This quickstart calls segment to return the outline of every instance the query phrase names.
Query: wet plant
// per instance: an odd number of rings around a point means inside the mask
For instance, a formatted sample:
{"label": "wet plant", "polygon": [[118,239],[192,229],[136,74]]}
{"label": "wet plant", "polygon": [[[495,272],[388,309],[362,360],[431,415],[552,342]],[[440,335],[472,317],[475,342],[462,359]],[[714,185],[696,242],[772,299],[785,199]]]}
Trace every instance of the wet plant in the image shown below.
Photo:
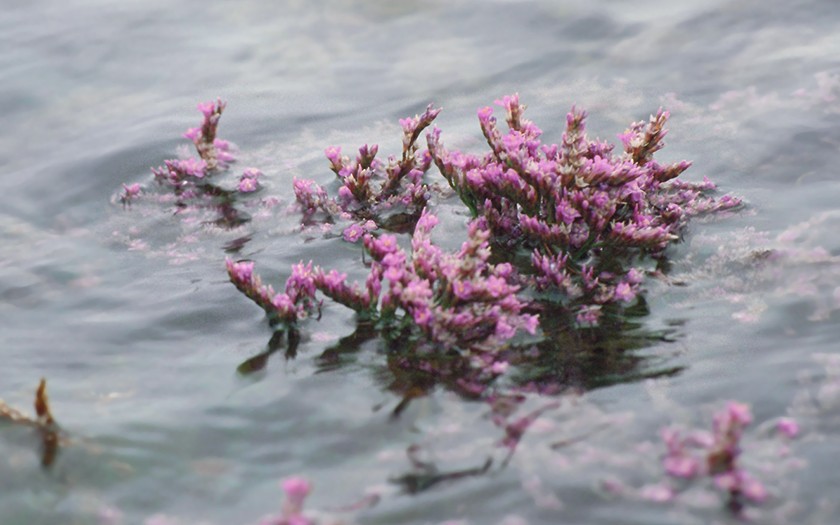
{"label": "wet plant", "polygon": [[[248,214],[236,207],[240,198],[259,190],[262,174],[257,168],[247,168],[239,175],[235,188],[227,188],[212,181],[230,168],[235,159],[233,145],[228,141],[217,137],[218,125],[226,103],[219,99],[198,104],[198,110],[204,115],[201,125],[189,129],[182,135],[193,143],[197,156],[193,157],[164,160],[163,165],[151,169],[156,182],[161,186],[169,189],[175,197],[177,210],[182,211],[189,208],[210,209],[216,211],[217,217],[213,222],[217,225],[226,228],[234,228],[250,220]],[[144,189],[140,183],[123,184],[123,191],[118,199],[126,208],[143,195]]]}
{"label": "wet plant", "polygon": [[566,118],[566,127],[560,144],[542,144],[542,131],[532,122],[523,117],[525,109],[516,94],[495,101],[506,110],[507,134],[502,134],[490,106],[478,110],[479,123],[490,150],[482,156],[446,151],[438,128],[427,135],[429,150],[442,175],[474,216],[485,217],[495,245],[506,248],[497,252],[531,259],[523,268],[529,284],[542,300],[567,308],[575,317],[576,325],[597,326],[605,315],[614,315],[635,301],[651,258],[661,258],[665,249],[678,238],[690,215],[737,207],[741,200],[727,196],[717,199],[707,194],[716,187],[709,181],[691,183],[675,180],[691,165],[686,160],[665,166],[654,160],[654,153],[663,148],[668,113],[661,109],[646,122],[634,122],[619,136],[624,149],[617,155],[612,144],[587,138],[585,127],[586,112],[572,108]]}
{"label": "wet plant", "polygon": [[424,113],[400,120],[403,132],[401,157],[389,156],[386,163],[376,158],[379,148],[377,144],[361,146],[354,160],[341,154],[341,148],[337,146],[328,147],[325,152],[330,168],[336,175],[340,184],[336,197],[329,197],[325,189],[312,180],[305,179],[295,180],[293,186],[296,199],[304,215],[304,222],[325,222],[352,221],[345,229],[343,235],[346,241],[356,242],[367,232],[382,228],[389,231],[410,232],[430,198],[432,189],[423,179],[431,164],[431,157],[428,150],[420,150],[417,143],[423,130],[429,126],[441,110],[429,105]]}
{"label": "wet plant", "polygon": [[[401,120],[403,155],[380,164],[377,145],[363,145],[353,162],[336,147],[327,148],[326,157],[340,184],[336,198],[311,180],[294,180],[293,188],[305,222],[350,220],[342,237],[349,242],[362,242],[369,275],[364,283],[348,283],[346,273],[302,262],[294,267],[283,291],[278,293],[255,274],[253,261],[227,261],[228,275],[237,288],[265,310],[273,327],[293,335],[301,321],[319,312],[324,297],[354,310],[361,321],[370,321],[391,346],[403,349],[397,358],[403,365],[443,377],[453,371],[462,387],[476,395],[512,364],[534,361],[521,356],[539,357],[549,375],[556,371],[554,356],[581,348],[597,348],[623,331],[636,310],[647,311],[641,292],[644,279],[665,256],[666,247],[677,241],[690,216],[735,207],[741,202],[729,196],[714,198],[712,182],[690,183],[676,180],[691,164],[685,161],[663,166],[653,156],[662,147],[668,113],[661,109],[646,122],[635,122],[620,136],[623,151],[614,154],[614,145],[586,137],[584,112],[572,108],[560,144],[542,144],[540,128],[523,117],[525,108],[515,94],[495,101],[505,109],[508,132],[503,135],[489,106],[478,110],[479,125],[491,151],[481,156],[446,150],[437,127],[426,134],[427,150],[419,151],[417,139],[441,111],[430,105],[423,114]],[[461,250],[448,254],[432,242],[432,230],[439,220],[428,207],[432,188],[423,178],[433,162],[472,216]],[[396,234],[379,232],[394,227],[395,212],[410,229],[410,251],[402,247]],[[532,373],[528,384],[553,383],[549,378]],[[636,343],[620,343],[619,358]]]}

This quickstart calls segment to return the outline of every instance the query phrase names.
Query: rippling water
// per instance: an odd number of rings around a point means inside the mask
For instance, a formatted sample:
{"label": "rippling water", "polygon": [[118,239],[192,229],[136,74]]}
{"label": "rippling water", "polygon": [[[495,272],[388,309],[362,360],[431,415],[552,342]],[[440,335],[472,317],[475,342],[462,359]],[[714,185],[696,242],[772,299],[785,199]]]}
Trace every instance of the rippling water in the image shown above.
{"label": "rippling water", "polygon": [[[749,402],[759,423],[790,414],[804,427],[787,461],[754,461],[774,496],[761,510],[760,523],[831,523],[840,513],[834,499],[840,483],[835,465],[840,448],[840,359],[837,355],[840,264],[837,158],[840,151],[840,13],[832,2],[625,2],[447,1],[122,2],[37,0],[6,7],[0,21],[0,315],[0,398],[26,412],[40,376],[48,378],[55,415],[69,438],[51,469],[41,469],[37,440],[30,429],[0,422],[0,520],[3,524],[140,523],[159,513],[184,523],[254,523],[280,506],[279,478],[300,473],[314,482],[310,506],[357,523],[700,523],[737,520],[699,489],[673,505],[643,501],[632,489],[661,480],[659,427],[672,422],[706,425],[712,411],[731,398]],[[663,160],[693,159],[688,179],[712,178],[724,191],[745,197],[748,207],[732,215],[695,220],[683,241],[672,250],[669,280],[648,282],[646,329],[670,331],[669,342],[654,343],[632,354],[679,374],[640,382],[632,370],[578,384],[604,387],[553,398],[529,397],[523,409],[537,409],[557,399],[561,406],[543,413],[506,467],[500,467],[499,431],[488,419],[487,408],[440,389],[410,405],[398,419],[389,416],[400,401],[377,340],[363,342],[331,366],[318,356],[356,328],[352,315],[338,307],[327,308],[322,323],[308,325],[295,360],[272,355],[265,371],[247,379],[236,377],[236,365],[265,348],[271,335],[260,311],[236,292],[224,272],[225,245],[247,237],[241,253],[258,261],[265,277],[280,281],[292,263],[309,258],[351,271],[358,252],[335,239],[296,235],[296,218],[287,214],[292,176],[331,181],[322,148],[380,142],[385,152],[399,148],[397,118],[415,114],[431,101],[446,108],[438,119],[448,146],[476,150],[481,146],[474,109],[514,91],[529,105],[528,113],[552,143],[559,140],[567,109],[574,103],[590,111],[589,132],[607,139],[664,105],[673,115]],[[181,133],[199,120],[194,103],[220,96],[229,102],[219,132],[241,148],[239,165],[262,168],[273,206],[254,207],[252,222],[233,230],[217,229],[151,198],[125,209],[115,199],[124,181],[153,186],[149,168],[178,153]],[[407,495],[394,480],[413,471],[405,450],[413,444],[442,471],[474,469],[495,457],[491,470]],[[749,434],[745,458],[770,453],[766,426]],[[374,493],[382,497],[377,505],[355,513],[337,511]],[[452,231],[440,239],[455,246],[463,232]],[[627,489],[611,495],[604,484]]]}

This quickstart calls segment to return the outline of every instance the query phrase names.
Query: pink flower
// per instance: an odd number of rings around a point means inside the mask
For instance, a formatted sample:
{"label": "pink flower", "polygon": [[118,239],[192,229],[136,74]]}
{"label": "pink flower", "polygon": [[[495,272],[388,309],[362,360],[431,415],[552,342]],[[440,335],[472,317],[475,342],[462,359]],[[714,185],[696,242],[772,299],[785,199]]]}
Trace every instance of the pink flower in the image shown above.
{"label": "pink flower", "polygon": [[493,115],[493,109],[488,106],[478,109],[478,115],[479,121],[483,124],[488,124]]}
{"label": "pink flower", "polygon": [[338,168],[342,167],[341,148],[338,146],[330,146],[324,150],[325,155],[332,165],[333,167]]}
{"label": "pink flower", "polygon": [[297,509],[294,513],[299,513],[302,508],[305,499],[311,491],[311,483],[303,477],[291,477],[283,480],[281,485],[286,496],[286,500],[290,507]]}
{"label": "pink flower", "polygon": [[259,189],[259,184],[256,178],[243,177],[240,180],[237,187],[238,191],[244,193],[248,193],[253,192]]}
{"label": "pink flower", "polygon": [[507,112],[511,112],[513,108],[519,107],[519,98],[518,93],[511,95],[506,95],[501,98],[494,101],[494,103],[505,108]]}
{"label": "pink flower", "polygon": [[194,127],[188,129],[183,135],[184,138],[186,138],[195,143],[199,142],[201,137],[201,127]]}
{"label": "pink flower", "polygon": [[452,283],[452,291],[456,297],[462,300],[469,300],[473,293],[473,289],[472,284],[468,281],[460,280]]}
{"label": "pink flower", "polygon": [[134,183],[127,185],[123,184],[124,191],[121,198],[125,202],[129,201],[140,194],[141,190],[141,185],[138,183]]}
{"label": "pink flower", "polygon": [[794,438],[799,434],[800,430],[798,423],[794,420],[790,418],[781,418],[777,424],[778,432],[791,439]]}
{"label": "pink flower", "polygon": [[247,261],[235,262],[231,259],[227,257],[226,262],[227,269],[231,278],[237,282],[245,284],[247,283],[251,283],[253,275],[254,263],[253,261]]}
{"label": "pink flower", "polygon": [[601,312],[601,305],[587,305],[582,307],[576,316],[576,320],[580,325],[587,326],[596,326],[599,324]]}
{"label": "pink flower", "polygon": [[198,110],[207,118],[208,118],[215,112],[216,106],[214,101],[209,101],[207,102],[202,102],[197,105]]}
{"label": "pink flower", "polygon": [[343,231],[343,237],[345,241],[352,243],[356,243],[363,237],[366,232],[364,228],[358,224],[352,224]]}

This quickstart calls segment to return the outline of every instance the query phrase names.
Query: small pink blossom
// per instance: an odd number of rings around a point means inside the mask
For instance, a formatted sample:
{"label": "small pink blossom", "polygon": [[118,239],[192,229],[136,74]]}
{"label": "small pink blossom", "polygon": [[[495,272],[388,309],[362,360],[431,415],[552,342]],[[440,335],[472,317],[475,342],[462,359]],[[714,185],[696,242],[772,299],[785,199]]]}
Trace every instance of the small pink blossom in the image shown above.
{"label": "small pink blossom", "polygon": [[195,143],[199,141],[201,137],[201,127],[192,127],[187,130],[182,136]]}
{"label": "small pink blossom", "polygon": [[215,101],[210,101],[206,102],[202,102],[197,105],[198,110],[207,118],[208,118],[214,113],[216,109],[216,105]]}
{"label": "small pink blossom", "polygon": [[247,261],[235,262],[229,258],[225,260],[230,277],[241,283],[250,283],[253,277],[254,261]]}
{"label": "small pink blossom", "polygon": [[732,420],[742,425],[749,425],[752,421],[752,414],[749,405],[733,401],[728,404],[727,411]]}
{"label": "small pink blossom", "polygon": [[242,177],[239,182],[237,188],[239,192],[246,193],[250,193],[258,190],[260,185],[256,178]]}
{"label": "small pink blossom", "polygon": [[481,123],[484,124],[489,122],[493,115],[493,109],[488,106],[478,109],[478,117]]}
{"label": "small pink blossom", "polygon": [[788,438],[792,439],[796,437],[800,432],[800,428],[797,422],[790,418],[781,418],[777,424],[777,428],[780,433]]}
{"label": "small pink blossom", "polygon": [[363,226],[356,224],[352,224],[343,231],[343,239],[348,242],[352,243],[356,243],[364,236],[366,232]]}
{"label": "small pink blossom", "polygon": [[311,491],[312,487],[310,482],[304,478],[300,477],[292,477],[284,479],[281,484],[286,496],[285,505],[288,514],[296,514],[302,512],[303,504],[305,499]]}

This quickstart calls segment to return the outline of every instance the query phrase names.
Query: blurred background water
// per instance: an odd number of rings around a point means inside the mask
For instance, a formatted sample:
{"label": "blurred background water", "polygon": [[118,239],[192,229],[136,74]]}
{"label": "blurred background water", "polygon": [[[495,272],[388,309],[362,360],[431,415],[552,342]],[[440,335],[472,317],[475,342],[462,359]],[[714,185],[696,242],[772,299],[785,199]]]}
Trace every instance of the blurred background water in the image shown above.
{"label": "blurred background water", "polygon": [[[279,478],[300,473],[314,482],[311,505],[357,523],[698,523],[738,521],[705,491],[690,489],[678,503],[656,504],[638,497],[638,488],[661,480],[659,427],[674,422],[707,426],[711,412],[729,398],[750,403],[760,427],[749,434],[745,455],[774,494],[756,518],[762,523],[834,523],[840,515],[834,495],[840,486],[840,359],[837,355],[840,258],[837,164],[840,136],[840,9],[831,1],[595,2],[478,0],[214,2],[37,0],[4,5],[0,28],[0,398],[27,411],[40,376],[48,378],[54,413],[70,440],[49,470],[41,469],[37,439],[30,429],[0,422],[0,524],[145,523],[159,513],[178,523],[254,523],[280,506]],[[571,104],[588,109],[590,135],[609,139],[663,105],[673,113],[662,161],[693,160],[689,180],[711,179],[749,204],[736,214],[693,221],[684,240],[669,252],[673,267],[668,280],[648,282],[646,328],[670,330],[671,338],[635,352],[681,373],[640,382],[632,372],[597,389],[567,395],[531,429],[508,465],[411,495],[390,481],[413,471],[405,449],[416,444],[443,472],[475,468],[497,455],[500,432],[488,419],[487,408],[440,389],[413,404],[396,420],[389,415],[401,398],[393,390],[380,343],[368,340],[338,366],[325,366],[319,354],[355,329],[352,314],[335,305],[327,308],[322,322],[307,325],[296,360],[273,356],[264,372],[244,380],[234,373],[240,361],[263,350],[271,335],[261,311],[235,291],[224,272],[225,245],[248,237],[240,253],[257,261],[265,278],[282,282],[291,263],[311,259],[353,273],[359,252],[337,239],[296,235],[296,218],[287,214],[293,176],[331,181],[322,149],[341,144],[347,153],[366,142],[379,142],[386,153],[399,148],[399,118],[419,113],[430,101],[445,108],[437,122],[449,147],[479,150],[482,142],[474,110],[516,91],[549,142],[558,142]],[[152,199],[124,209],[116,199],[122,183],[138,182],[155,192],[149,169],[178,154],[182,131],[200,121],[194,104],[220,96],[229,102],[219,132],[241,148],[238,167],[257,166],[267,175],[251,222],[232,231],[213,227]],[[783,415],[797,417],[804,430],[787,459],[758,460],[772,452],[766,425]],[[380,503],[357,513],[335,511],[375,493]],[[441,243],[459,244],[463,230],[440,232]],[[533,395],[525,406],[539,408],[551,400]]]}

